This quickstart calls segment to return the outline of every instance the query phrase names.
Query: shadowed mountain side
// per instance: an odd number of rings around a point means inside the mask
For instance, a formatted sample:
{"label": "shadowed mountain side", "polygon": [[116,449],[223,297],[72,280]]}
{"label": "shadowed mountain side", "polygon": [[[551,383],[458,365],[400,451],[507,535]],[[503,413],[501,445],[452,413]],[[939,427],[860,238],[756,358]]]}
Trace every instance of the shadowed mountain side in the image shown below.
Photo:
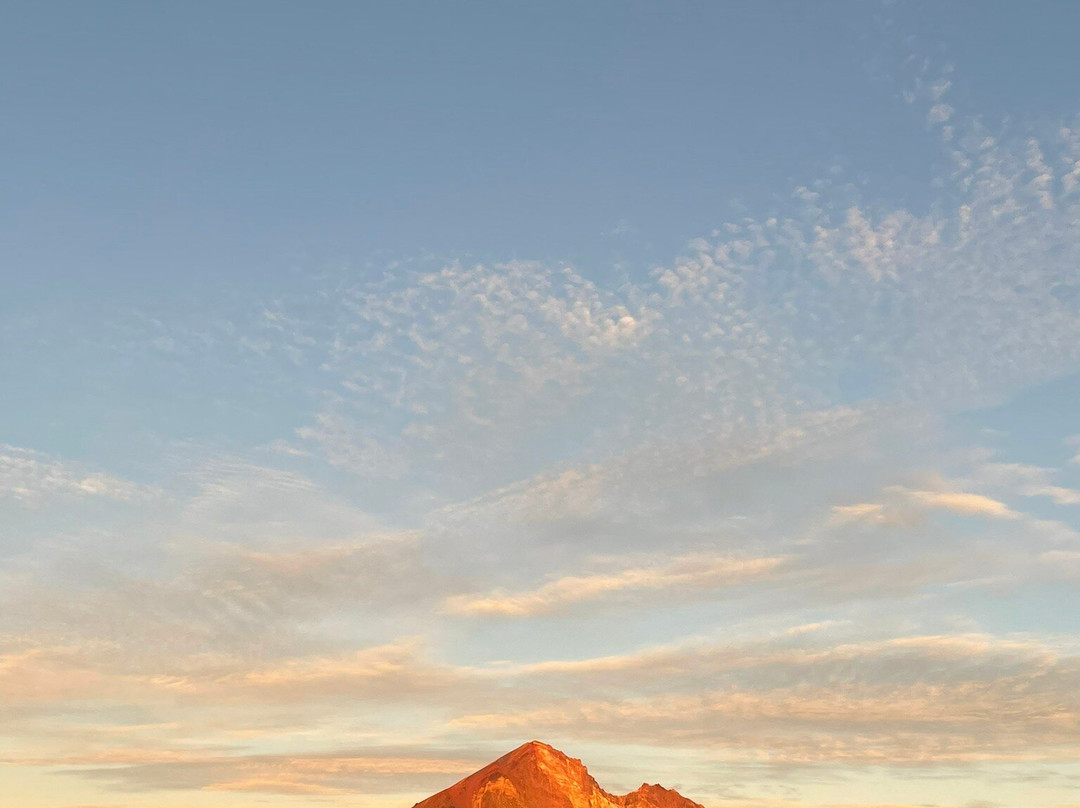
{"label": "shadowed mountain side", "polygon": [[413,808],[702,808],[702,806],[658,785],[643,784],[640,788],[624,796],[610,794],[599,786],[582,763],[541,742],[533,741],[521,746],[452,786],[416,804]]}

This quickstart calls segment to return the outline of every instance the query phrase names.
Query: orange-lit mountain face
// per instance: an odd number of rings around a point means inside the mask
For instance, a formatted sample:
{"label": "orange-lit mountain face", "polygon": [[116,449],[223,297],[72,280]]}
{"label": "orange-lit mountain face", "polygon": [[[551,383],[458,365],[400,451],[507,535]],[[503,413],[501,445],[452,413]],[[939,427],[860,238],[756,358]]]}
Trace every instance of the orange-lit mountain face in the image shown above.
{"label": "orange-lit mountain face", "polygon": [[613,795],[603,790],[590,775],[580,760],[570,758],[547,744],[533,741],[516,749],[445,790],[417,804],[413,808],[702,808],[702,806],[658,785],[643,784],[640,788],[624,796]]}

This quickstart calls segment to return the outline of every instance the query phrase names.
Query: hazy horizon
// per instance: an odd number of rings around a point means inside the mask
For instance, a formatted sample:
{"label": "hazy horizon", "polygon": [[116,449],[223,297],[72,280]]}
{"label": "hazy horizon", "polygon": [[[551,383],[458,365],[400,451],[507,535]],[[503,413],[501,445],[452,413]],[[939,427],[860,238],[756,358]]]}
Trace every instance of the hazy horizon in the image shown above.
{"label": "hazy horizon", "polygon": [[0,805],[15,808],[254,808],[260,806],[408,807],[531,738],[583,759],[602,786],[621,794],[648,778],[711,808],[1080,807],[1080,83],[1080,5],[1068,3],[268,3],[6,3],[0,5],[0,132],[4,185],[0,248]]}

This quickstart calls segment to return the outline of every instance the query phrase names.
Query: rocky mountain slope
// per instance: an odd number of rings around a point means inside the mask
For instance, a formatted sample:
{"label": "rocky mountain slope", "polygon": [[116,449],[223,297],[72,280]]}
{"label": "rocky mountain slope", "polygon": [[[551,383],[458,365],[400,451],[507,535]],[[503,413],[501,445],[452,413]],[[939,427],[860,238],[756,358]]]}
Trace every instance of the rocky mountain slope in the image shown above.
{"label": "rocky mountain slope", "polygon": [[519,747],[450,787],[416,804],[415,808],[702,808],[702,806],[662,786],[645,784],[631,793],[620,796],[608,793],[596,783],[580,760],[571,758],[548,745],[535,740]]}

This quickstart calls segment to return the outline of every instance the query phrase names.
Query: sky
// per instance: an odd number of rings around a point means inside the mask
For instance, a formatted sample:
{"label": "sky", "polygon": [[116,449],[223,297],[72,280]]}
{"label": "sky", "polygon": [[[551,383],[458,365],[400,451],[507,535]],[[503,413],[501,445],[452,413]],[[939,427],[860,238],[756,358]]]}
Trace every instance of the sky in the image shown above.
{"label": "sky", "polygon": [[404,3],[0,3],[0,764],[2,808],[388,808],[411,805],[534,737],[580,758],[613,793],[658,781],[711,808],[1075,808],[1080,805],[1080,91],[1080,5],[1064,2]]}

